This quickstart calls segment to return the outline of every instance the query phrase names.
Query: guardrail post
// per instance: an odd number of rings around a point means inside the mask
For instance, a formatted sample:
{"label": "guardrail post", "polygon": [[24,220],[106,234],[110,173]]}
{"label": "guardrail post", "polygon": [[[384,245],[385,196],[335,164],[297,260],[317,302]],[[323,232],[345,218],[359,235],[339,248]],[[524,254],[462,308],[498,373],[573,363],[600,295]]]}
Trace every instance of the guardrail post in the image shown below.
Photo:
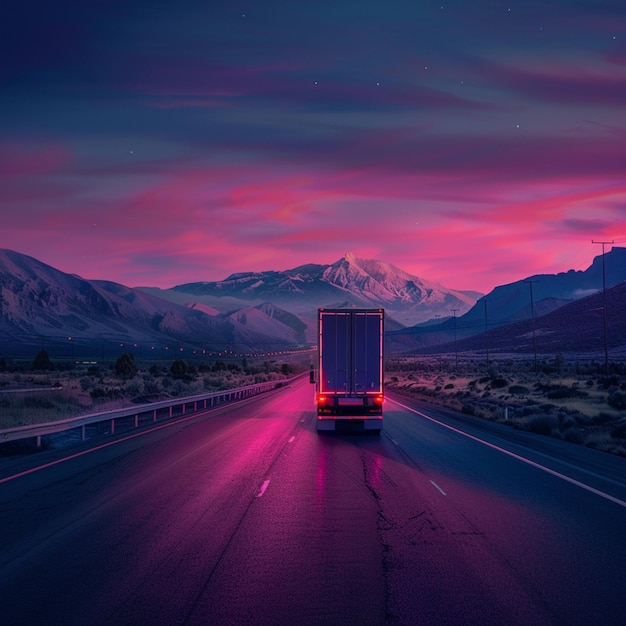
{"label": "guardrail post", "polygon": [[114,434],[115,432],[115,420],[113,417],[111,420],[111,433]]}
{"label": "guardrail post", "polygon": [[138,426],[138,419],[139,417],[137,413],[135,416],[135,420],[134,427],[137,428]]}
{"label": "guardrail post", "polygon": [[37,435],[36,440],[36,447],[39,448],[41,447],[41,435]]}
{"label": "guardrail post", "polygon": [[186,403],[183,402],[182,405],[182,414],[184,415],[186,412]]}
{"label": "guardrail post", "polygon": [[172,404],[169,408],[169,417],[171,418],[173,414],[173,408]]}
{"label": "guardrail post", "polygon": [[153,412],[153,422],[156,422],[157,420],[157,412],[156,408]]}
{"label": "guardrail post", "polygon": [[86,438],[86,426],[83,424],[81,427],[81,441],[84,442]]}
{"label": "guardrail post", "polygon": [[197,412],[197,401],[194,401],[194,412]]}

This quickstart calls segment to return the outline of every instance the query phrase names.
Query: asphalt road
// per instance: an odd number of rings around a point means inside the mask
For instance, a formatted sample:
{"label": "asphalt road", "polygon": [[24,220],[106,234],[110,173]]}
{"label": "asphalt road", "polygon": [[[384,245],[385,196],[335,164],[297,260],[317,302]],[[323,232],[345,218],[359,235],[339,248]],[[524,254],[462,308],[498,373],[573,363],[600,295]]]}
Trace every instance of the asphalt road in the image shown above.
{"label": "asphalt road", "polygon": [[433,408],[388,399],[382,435],[316,434],[310,385],[302,381],[280,391],[156,429],[19,459],[0,459],[0,617],[5,624],[626,624],[626,460]]}

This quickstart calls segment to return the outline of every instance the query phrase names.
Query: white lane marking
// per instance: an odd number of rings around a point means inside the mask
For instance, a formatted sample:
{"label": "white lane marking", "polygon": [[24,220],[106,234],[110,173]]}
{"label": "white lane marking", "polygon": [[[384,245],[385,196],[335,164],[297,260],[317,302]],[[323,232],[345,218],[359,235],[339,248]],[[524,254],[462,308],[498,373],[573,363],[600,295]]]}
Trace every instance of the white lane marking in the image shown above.
{"label": "white lane marking", "polygon": [[434,482],[435,481],[430,480],[430,483],[444,496],[448,495]]}
{"label": "white lane marking", "polygon": [[304,421],[304,418],[300,420],[300,423],[304,423],[305,419]]}
{"label": "white lane marking", "polygon": [[399,402],[388,399],[399,406],[448,429],[505,454],[534,467],[572,484],[592,493],[626,508],[626,502],[565,475],[517,454],[462,431],[429,416]]}
{"label": "white lane marking", "polygon": [[288,441],[288,443],[292,443],[295,439],[295,435],[291,437]]}
{"label": "white lane marking", "polygon": [[256,496],[258,498],[262,496],[264,496],[263,495],[267,489],[270,482],[270,480],[268,479],[264,481],[264,482],[260,488],[259,491]]}
{"label": "white lane marking", "polygon": [[392,443],[397,446],[399,445],[392,437],[391,439]]}

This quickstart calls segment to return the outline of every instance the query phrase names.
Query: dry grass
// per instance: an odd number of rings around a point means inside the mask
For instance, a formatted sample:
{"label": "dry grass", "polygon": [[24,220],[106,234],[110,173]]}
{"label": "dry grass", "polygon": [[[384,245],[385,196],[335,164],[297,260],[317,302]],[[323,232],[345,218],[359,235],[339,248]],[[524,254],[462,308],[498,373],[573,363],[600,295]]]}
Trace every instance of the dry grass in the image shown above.
{"label": "dry grass", "polygon": [[61,420],[82,415],[128,407],[134,404],[202,394],[274,380],[281,380],[300,370],[301,366],[284,364],[273,361],[242,367],[236,364],[229,364],[218,371],[196,368],[183,377],[173,376],[166,365],[139,370],[133,377],[117,376],[110,367],[76,367],[69,371],[34,372],[30,371],[10,371],[0,372],[0,429]]}
{"label": "dry grass", "polygon": [[471,364],[462,365],[456,374],[448,364],[426,359],[417,362],[409,359],[392,361],[387,369],[387,387],[401,393],[482,418],[508,424],[513,427],[551,436],[626,457],[626,395],[626,376],[568,372],[536,373],[526,365],[511,363],[505,365],[492,364],[489,369]]}

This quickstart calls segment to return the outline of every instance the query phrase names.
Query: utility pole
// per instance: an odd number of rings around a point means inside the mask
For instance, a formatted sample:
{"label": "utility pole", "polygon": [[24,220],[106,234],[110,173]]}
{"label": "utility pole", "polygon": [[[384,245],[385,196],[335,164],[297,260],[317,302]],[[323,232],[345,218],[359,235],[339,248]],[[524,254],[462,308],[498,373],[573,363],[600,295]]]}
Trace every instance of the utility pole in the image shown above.
{"label": "utility pole", "polygon": [[485,332],[486,357],[486,361],[487,369],[489,366],[489,355],[488,332],[488,325],[487,302],[487,298],[483,299],[484,307]]}
{"label": "utility pole", "polygon": [[532,284],[540,281],[527,279],[529,280],[524,281],[529,284],[530,292],[531,313],[532,323],[532,331],[534,354],[534,368],[535,374],[536,376],[538,371],[537,354],[536,338],[535,327],[534,306],[533,293],[533,289]]}
{"label": "utility pole", "polygon": [[614,244],[614,241],[596,241],[592,240],[592,244],[602,244],[602,267],[603,289],[603,324],[604,346],[604,356],[605,354],[604,364],[605,374],[608,375],[608,354],[607,331],[607,314],[606,291],[605,257],[605,245]]}
{"label": "utility pole", "polygon": [[458,373],[458,361],[457,338],[456,315],[457,310],[459,309],[452,309],[454,322],[454,335],[455,357],[455,373]]}
{"label": "utility pole", "polygon": [[441,371],[442,360],[441,353],[441,329],[440,322],[441,314],[435,314],[435,318],[437,321],[437,340],[436,338],[437,344],[437,350],[439,365],[439,370]]}

